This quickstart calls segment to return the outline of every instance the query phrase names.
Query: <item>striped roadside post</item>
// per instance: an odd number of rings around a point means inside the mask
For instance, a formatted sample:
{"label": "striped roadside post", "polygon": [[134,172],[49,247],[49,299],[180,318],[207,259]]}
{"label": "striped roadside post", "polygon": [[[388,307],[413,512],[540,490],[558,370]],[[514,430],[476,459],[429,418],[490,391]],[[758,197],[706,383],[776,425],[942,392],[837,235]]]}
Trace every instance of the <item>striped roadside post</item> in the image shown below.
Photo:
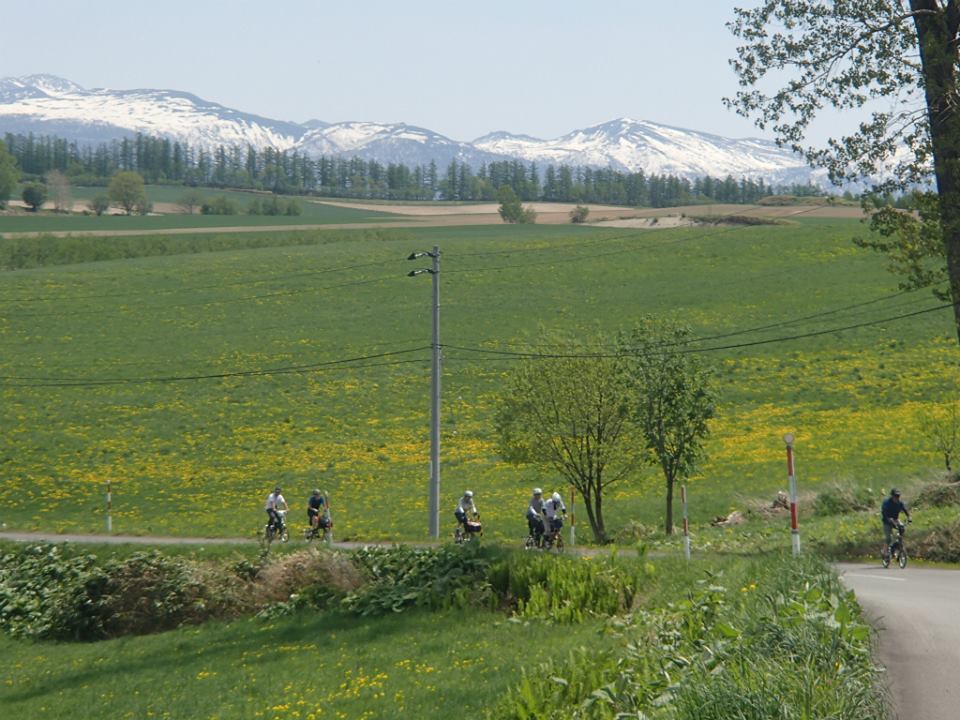
{"label": "striped roadside post", "polygon": [[798,526],[797,495],[797,483],[794,464],[793,448],[794,436],[792,433],[787,433],[784,437],[784,441],[786,445],[788,477],[790,500],[791,529],[792,541],[792,551],[794,556],[799,556],[800,552],[800,536]]}
{"label": "striped roadside post", "polygon": [[681,485],[681,496],[683,515],[683,524],[684,546],[685,558],[689,561],[691,557],[691,547],[689,533],[688,511],[686,485]]}
{"label": "striped roadside post", "polygon": [[570,502],[570,545],[572,548],[575,544],[575,488],[571,487]]}

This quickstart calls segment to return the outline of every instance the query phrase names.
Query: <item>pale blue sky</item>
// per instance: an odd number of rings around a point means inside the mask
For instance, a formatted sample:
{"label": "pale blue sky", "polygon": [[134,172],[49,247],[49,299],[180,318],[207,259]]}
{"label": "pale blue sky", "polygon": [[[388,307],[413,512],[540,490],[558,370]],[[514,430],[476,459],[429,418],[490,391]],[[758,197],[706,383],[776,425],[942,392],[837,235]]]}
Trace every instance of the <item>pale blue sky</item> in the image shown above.
{"label": "pale blue sky", "polygon": [[423,126],[458,140],[470,140],[497,129],[552,139],[574,129],[625,116],[735,137],[763,136],[750,122],[723,108],[721,98],[737,91],[735,78],[727,63],[736,43],[723,24],[732,17],[733,2],[710,0],[665,3],[660,0],[512,0],[455,1],[319,0],[232,1],[188,0],[35,0],[31,3],[2,0],[3,42],[0,46],[0,77],[46,72],[66,77],[84,86],[123,89],[145,87],[183,90],[237,109],[286,120],[364,120],[407,123]]}

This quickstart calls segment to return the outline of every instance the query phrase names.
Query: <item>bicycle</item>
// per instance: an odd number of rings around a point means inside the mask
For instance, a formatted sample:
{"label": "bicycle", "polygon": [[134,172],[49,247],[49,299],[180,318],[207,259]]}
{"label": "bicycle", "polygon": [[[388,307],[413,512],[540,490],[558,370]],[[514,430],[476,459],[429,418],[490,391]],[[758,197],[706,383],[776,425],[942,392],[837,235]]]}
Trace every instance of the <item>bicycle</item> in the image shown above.
{"label": "bicycle", "polygon": [[560,528],[557,528],[547,533],[543,537],[543,544],[542,549],[548,551],[552,549],[559,553],[564,552],[564,544]]}
{"label": "bicycle", "polygon": [[458,524],[454,531],[454,543],[461,544],[482,537],[482,524],[478,521],[467,521],[462,525]]}
{"label": "bicycle", "polygon": [[308,542],[315,539],[319,539],[324,542],[330,543],[332,540],[332,529],[333,525],[332,520],[326,512],[323,515],[319,516],[317,524],[308,527],[304,529],[304,539]]}
{"label": "bicycle", "polygon": [[905,524],[898,521],[896,526],[897,534],[897,538],[887,547],[886,545],[881,552],[881,558],[883,567],[888,569],[892,558],[896,560],[898,565],[901,569],[905,568],[907,561],[907,553],[903,539],[905,528]]}
{"label": "bicycle", "polygon": [[264,527],[261,537],[261,543],[268,547],[275,540],[285,543],[289,541],[289,534],[285,522],[286,510],[275,510],[278,520],[278,524],[268,522]]}

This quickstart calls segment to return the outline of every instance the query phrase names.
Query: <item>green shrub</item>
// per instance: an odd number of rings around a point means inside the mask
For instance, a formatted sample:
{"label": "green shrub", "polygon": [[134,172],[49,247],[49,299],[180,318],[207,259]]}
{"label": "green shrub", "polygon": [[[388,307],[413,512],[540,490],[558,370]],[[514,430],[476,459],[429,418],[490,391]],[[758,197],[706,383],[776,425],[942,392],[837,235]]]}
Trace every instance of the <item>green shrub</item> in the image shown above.
{"label": "green shrub", "polygon": [[960,522],[956,522],[951,525],[939,527],[913,541],[908,540],[907,545],[912,555],[931,561],[956,563],[960,561]]}
{"label": "green shrub", "polygon": [[200,212],[204,215],[233,215],[237,214],[237,203],[224,195],[220,195],[213,198],[202,203]]}
{"label": "green shrub", "polygon": [[950,482],[946,483],[936,483],[924,486],[917,494],[913,503],[914,507],[933,507],[937,508],[946,507],[950,507],[960,505],[960,483]]}
{"label": "green shrub", "polygon": [[133,554],[128,558],[109,561],[104,569],[106,580],[102,587],[99,603],[107,616],[103,624],[104,635],[111,636],[151,633],[174,628],[186,624],[199,624],[209,619],[233,616],[249,608],[251,603],[246,584],[237,576],[211,565],[176,557],[168,557],[155,550]]}
{"label": "green shrub", "polygon": [[66,557],[58,545],[33,545],[0,557],[0,626],[15,636],[49,639],[93,640],[106,637],[157,632],[186,624],[199,623],[211,618],[232,616],[250,609],[250,596],[242,579],[226,570],[181,558],[166,557],[157,552],[136,553],[127,558],[112,558],[101,566],[93,555]]}
{"label": "green shrub", "polygon": [[813,503],[813,509],[815,514],[823,516],[832,516],[867,510],[876,509],[879,513],[880,501],[876,499],[873,489],[854,485],[850,483],[834,483],[829,487],[819,492]]}
{"label": "green shrub", "polygon": [[91,555],[66,557],[56,545],[28,545],[15,552],[4,554],[0,559],[0,626],[14,636],[42,639],[88,639],[102,635],[104,612],[98,600],[106,579],[105,574],[96,565],[96,558]]}
{"label": "green shrub", "polygon": [[519,616],[544,618],[563,623],[581,622],[586,616],[611,616],[631,611],[653,567],[631,558],[623,562],[614,555],[592,558],[588,557],[570,558],[541,553],[511,553],[491,566],[489,578],[492,587],[504,604],[514,607]]}
{"label": "green shrub", "polygon": [[708,574],[682,600],[653,611],[639,611],[610,629],[622,634],[624,645],[618,656],[585,652],[527,674],[490,712],[493,718],[585,718],[646,717],[706,720],[781,718],[787,720],[828,717],[844,720],[880,720],[887,717],[883,698],[877,687],[880,671],[870,661],[870,629],[861,619],[854,597],[825,566],[815,560],[784,558],[750,564],[738,579]]}
{"label": "green shrub", "polygon": [[461,546],[447,545],[434,549],[419,549],[402,546],[391,548],[368,547],[354,553],[354,561],[368,579],[367,583],[345,597],[343,603],[348,610],[364,615],[398,612],[408,607],[419,606],[433,609],[474,606],[491,603],[492,599],[486,576],[489,563],[477,542]]}

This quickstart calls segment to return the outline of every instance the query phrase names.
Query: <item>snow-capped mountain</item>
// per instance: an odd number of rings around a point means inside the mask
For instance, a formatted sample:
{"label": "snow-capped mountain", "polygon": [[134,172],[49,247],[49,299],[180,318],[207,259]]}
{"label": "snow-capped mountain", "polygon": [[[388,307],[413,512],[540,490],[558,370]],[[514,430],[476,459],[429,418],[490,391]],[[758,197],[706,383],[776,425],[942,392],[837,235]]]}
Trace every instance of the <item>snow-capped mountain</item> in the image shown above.
{"label": "snow-capped mountain", "polygon": [[782,182],[805,181],[811,174],[802,158],[779,147],[773,142],[754,138],[734,140],[711,134],[676,128],[645,121],[623,118],[573,132],[551,141],[501,132],[493,133],[473,141],[474,146],[494,154],[505,155],[543,164],[598,167],[607,167],[632,172],[642,169],[647,174],[672,175],[687,177],[710,176],[761,177]]}
{"label": "snow-capped mountain", "polygon": [[126,90],[85,89],[69,81],[50,75],[33,75],[0,80],[0,131],[54,135],[83,143],[99,142],[138,133],[151,136],[169,137],[201,147],[245,145],[291,149],[305,130],[298,124],[274,120],[234,110],[184,92],[148,89]]}
{"label": "snow-capped mountain", "polygon": [[771,182],[806,182],[813,176],[801,158],[769,141],[757,139],[734,140],[715,135],[624,118],[572,132],[557,139],[545,140],[499,131],[470,142],[456,141],[432,131],[400,123],[349,122],[329,123],[315,119],[302,123],[280,121],[237,111],[181,91],[147,89],[127,90],[85,89],[70,81],[50,75],[0,79],[0,132],[52,135],[87,145],[141,133],[189,143],[192,147],[251,146],[257,149],[296,150],[312,157],[336,155],[411,165],[434,163],[443,168],[453,159],[477,167],[486,162],[518,159],[542,166],[563,164],[692,177],[707,175],[761,178]]}
{"label": "snow-capped mountain", "polygon": [[298,149],[308,156],[333,155],[355,156],[367,160],[410,165],[428,164],[432,161],[442,168],[454,160],[476,167],[483,163],[511,158],[500,154],[487,152],[469,143],[458,142],[430,130],[404,124],[386,124],[366,122],[341,122],[312,130],[305,134],[298,143]]}

